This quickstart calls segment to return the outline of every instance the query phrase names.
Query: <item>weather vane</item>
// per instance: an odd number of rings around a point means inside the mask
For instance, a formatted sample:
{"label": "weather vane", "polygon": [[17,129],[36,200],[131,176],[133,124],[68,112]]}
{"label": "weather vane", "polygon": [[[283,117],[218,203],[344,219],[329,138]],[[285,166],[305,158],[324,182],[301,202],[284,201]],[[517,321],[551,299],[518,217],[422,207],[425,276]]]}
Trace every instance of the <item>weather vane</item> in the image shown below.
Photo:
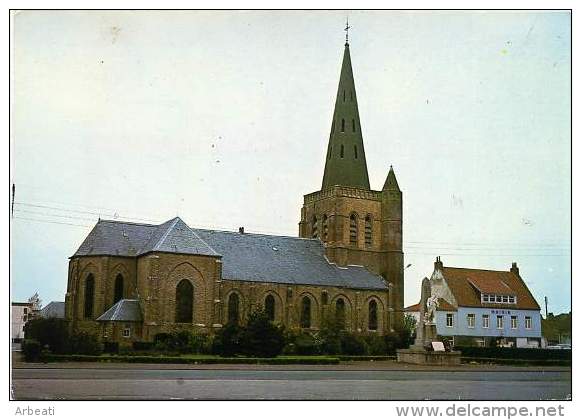
{"label": "weather vane", "polygon": [[348,43],[348,39],[349,29],[352,27],[350,26],[349,25],[348,18],[347,16],[346,22],[346,26],[344,30],[346,31],[346,43]]}

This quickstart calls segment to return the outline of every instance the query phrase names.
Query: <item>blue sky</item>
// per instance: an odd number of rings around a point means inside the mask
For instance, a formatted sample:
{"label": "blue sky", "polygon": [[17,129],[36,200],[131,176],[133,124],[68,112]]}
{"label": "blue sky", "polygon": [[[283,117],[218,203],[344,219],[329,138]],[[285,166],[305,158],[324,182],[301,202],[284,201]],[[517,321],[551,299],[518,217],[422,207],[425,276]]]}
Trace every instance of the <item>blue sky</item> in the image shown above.
{"label": "blue sky", "polygon": [[[22,12],[13,20],[12,134],[12,174],[17,202],[12,223],[12,299],[23,300],[38,291],[44,302],[65,299],[68,260],[99,217],[161,223],[177,214],[192,226],[234,229],[244,225],[248,231],[297,236],[302,196],[320,188],[344,41],[345,12]],[[445,265],[508,270],[514,260],[539,303],[548,295],[550,312],[570,311],[571,275],[570,15],[565,12],[373,12],[349,11],[351,51],[371,186],[379,190],[392,164],[404,195],[404,249],[406,261],[406,305],[418,301],[420,279],[431,274],[435,257],[440,254]]]}

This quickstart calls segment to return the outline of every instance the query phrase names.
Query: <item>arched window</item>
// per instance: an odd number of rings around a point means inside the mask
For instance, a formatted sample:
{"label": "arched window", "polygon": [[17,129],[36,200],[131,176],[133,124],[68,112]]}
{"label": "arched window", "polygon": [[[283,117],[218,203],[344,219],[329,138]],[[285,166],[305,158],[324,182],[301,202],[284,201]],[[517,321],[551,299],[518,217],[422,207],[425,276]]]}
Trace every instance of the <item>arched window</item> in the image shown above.
{"label": "arched window", "polygon": [[328,236],[328,218],[326,214],[324,214],[322,218],[322,238],[324,242],[327,242]]}
{"label": "arched window", "polygon": [[315,239],[319,237],[318,226],[318,219],[316,215],[313,215],[312,226],[312,238],[316,238]]}
{"label": "arched window", "polygon": [[350,238],[349,240],[351,245],[357,245],[358,232],[357,221],[357,217],[355,214],[351,214],[350,219]]}
{"label": "arched window", "polygon": [[266,314],[267,314],[269,320],[272,322],[275,320],[275,301],[274,297],[270,294],[266,296],[264,304]]}
{"label": "arched window", "polygon": [[352,119],[352,132],[355,132],[356,130],[356,126],[355,121],[356,120]]}
{"label": "arched window", "polygon": [[378,320],[377,307],[377,303],[374,299],[369,302],[368,315],[368,329],[374,331],[378,330]]}
{"label": "arched window", "polygon": [[181,280],[176,288],[175,320],[176,323],[193,323],[193,287],[190,281],[186,279]]}
{"label": "arched window", "polygon": [[358,152],[357,145],[354,145],[354,158],[357,159],[358,159]]}
{"label": "arched window", "polygon": [[335,315],[336,316],[337,324],[340,329],[345,329],[345,303],[343,299],[344,298],[338,298],[335,305],[336,312]]}
{"label": "arched window", "polygon": [[93,274],[89,274],[85,282],[84,299],[84,318],[89,319],[93,318],[94,295],[95,287],[95,283]]}
{"label": "arched window", "polygon": [[341,122],[341,132],[344,132],[345,130],[345,119],[342,119]]}
{"label": "arched window", "polygon": [[365,219],[365,245],[367,246],[371,246],[372,244],[372,220],[370,215],[367,215]]}
{"label": "arched window", "polygon": [[301,328],[310,328],[311,326],[311,299],[306,296],[302,298],[301,305],[301,309],[300,324]]}
{"label": "arched window", "polygon": [[344,158],[344,145],[341,145],[340,152],[340,157],[343,158]]}
{"label": "arched window", "polygon": [[228,304],[228,322],[231,323],[238,324],[240,319],[239,314],[239,305],[240,307],[239,297],[237,293],[233,293],[229,295]]}
{"label": "arched window", "polygon": [[124,298],[124,280],[122,275],[118,274],[115,280],[114,289],[114,299],[113,304],[117,303],[120,300]]}

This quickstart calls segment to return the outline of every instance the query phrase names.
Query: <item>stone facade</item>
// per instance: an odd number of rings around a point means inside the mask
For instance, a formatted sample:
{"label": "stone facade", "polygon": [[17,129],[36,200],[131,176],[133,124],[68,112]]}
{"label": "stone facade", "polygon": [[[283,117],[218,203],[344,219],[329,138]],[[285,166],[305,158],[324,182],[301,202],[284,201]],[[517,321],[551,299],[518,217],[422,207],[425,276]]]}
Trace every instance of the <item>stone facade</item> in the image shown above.
{"label": "stone facade", "polygon": [[[264,308],[266,296],[271,295],[274,299],[274,321],[290,328],[300,328],[301,300],[307,295],[311,301],[311,321],[310,330],[318,330],[326,313],[334,313],[337,301],[342,298],[345,305],[345,329],[353,332],[374,333],[384,333],[390,330],[392,322],[388,290],[363,290],[334,287],[258,282],[223,280],[221,276],[222,259],[214,257],[163,253],[152,253],[140,257],[128,258],[108,257],[75,257],[70,260],[69,286],[66,298],[66,316],[74,330],[88,331],[99,335],[105,341],[117,341],[124,344],[133,341],[152,341],[156,334],[178,330],[202,331],[211,332],[228,322],[228,301],[232,294],[238,294],[240,323],[244,324],[248,314],[259,307]],[[130,324],[131,337],[123,337],[122,331],[127,323],[100,323],[95,320],[114,304],[114,284],[119,275],[124,278],[123,298],[138,299],[142,310],[143,321],[140,325]],[[191,281],[194,291],[192,323],[176,323],[176,285],[184,279]],[[91,276],[94,280],[93,309],[91,316],[85,316],[86,299],[91,296],[85,296],[85,283]],[[369,306],[371,299],[377,303],[377,328],[369,330]]]}

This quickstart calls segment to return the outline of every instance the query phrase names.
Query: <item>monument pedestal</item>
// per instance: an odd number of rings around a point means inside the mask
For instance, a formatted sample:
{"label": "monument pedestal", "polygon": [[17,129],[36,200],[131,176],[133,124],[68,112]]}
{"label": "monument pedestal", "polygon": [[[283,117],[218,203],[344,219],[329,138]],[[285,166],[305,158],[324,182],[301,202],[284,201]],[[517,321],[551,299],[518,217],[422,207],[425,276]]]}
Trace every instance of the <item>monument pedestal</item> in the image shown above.
{"label": "monument pedestal", "polygon": [[419,348],[412,345],[409,349],[401,349],[397,350],[397,361],[403,363],[418,364],[444,366],[456,366],[461,364],[461,351],[455,351],[446,352],[438,351],[428,351],[423,348]]}
{"label": "monument pedestal", "polygon": [[442,351],[426,350],[426,348],[432,348],[432,342],[437,341],[437,334],[436,325],[432,323],[424,324],[423,329],[417,337],[414,344],[408,349],[401,349],[397,350],[397,361],[404,363],[446,366],[460,365],[461,361],[461,351]]}

